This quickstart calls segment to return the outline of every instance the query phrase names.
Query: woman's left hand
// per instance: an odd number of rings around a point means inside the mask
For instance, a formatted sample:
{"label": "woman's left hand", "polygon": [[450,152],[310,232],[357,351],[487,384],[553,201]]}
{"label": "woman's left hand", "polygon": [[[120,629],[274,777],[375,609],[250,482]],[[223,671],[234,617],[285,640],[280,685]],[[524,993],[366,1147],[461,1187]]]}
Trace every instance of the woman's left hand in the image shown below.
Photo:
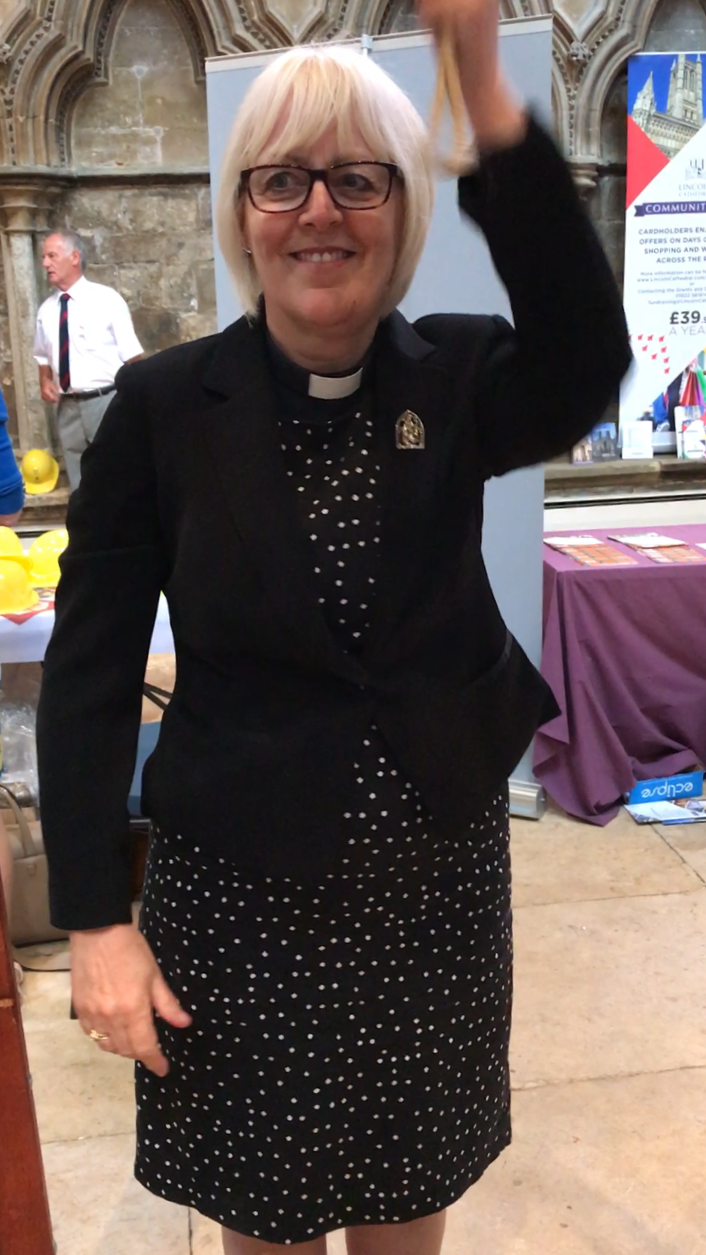
{"label": "woman's left hand", "polygon": [[477,142],[482,147],[504,147],[518,142],[524,137],[527,121],[523,106],[505,79],[499,64],[499,0],[418,0],[418,11],[421,22],[432,29],[438,42],[446,31],[453,40],[465,103]]}

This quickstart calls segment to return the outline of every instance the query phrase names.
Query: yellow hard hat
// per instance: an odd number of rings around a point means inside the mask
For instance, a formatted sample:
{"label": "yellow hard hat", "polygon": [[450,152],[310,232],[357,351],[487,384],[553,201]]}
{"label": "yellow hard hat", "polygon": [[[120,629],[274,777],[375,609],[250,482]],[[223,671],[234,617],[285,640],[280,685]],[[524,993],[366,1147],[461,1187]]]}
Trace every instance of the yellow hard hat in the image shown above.
{"label": "yellow hard hat", "polygon": [[0,614],[20,613],[32,608],[40,599],[31,585],[27,568],[28,564],[26,559],[4,557],[0,559]]}
{"label": "yellow hard hat", "polygon": [[26,491],[31,494],[37,494],[48,493],[54,489],[59,475],[59,467],[57,462],[47,450],[34,449],[27,452],[24,456],[21,463],[21,471]]}
{"label": "yellow hard hat", "polygon": [[30,576],[32,584],[41,587],[55,587],[60,577],[59,557],[68,544],[68,533],[65,528],[49,530],[33,541],[28,550],[28,557],[31,563]]}
{"label": "yellow hard hat", "polygon": [[19,557],[23,556],[23,548],[19,537],[13,529],[5,526],[0,526],[0,557],[11,556],[15,556]]}

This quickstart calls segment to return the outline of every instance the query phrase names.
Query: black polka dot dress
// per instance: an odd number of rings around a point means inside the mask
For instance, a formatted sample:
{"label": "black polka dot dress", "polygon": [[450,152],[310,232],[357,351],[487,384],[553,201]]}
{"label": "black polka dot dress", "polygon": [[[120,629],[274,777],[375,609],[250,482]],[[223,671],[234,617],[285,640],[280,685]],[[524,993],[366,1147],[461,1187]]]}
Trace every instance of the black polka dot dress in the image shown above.
{"label": "black polka dot dress", "polygon": [[[512,963],[507,793],[489,799],[484,819],[449,842],[435,835],[433,820],[375,727],[371,727],[351,768],[350,790],[341,800],[341,823],[349,835],[339,866],[314,885],[244,873],[235,864],[158,833],[151,844],[141,924],[170,986],[194,1018],[189,1030],[175,1030],[159,1021],[159,1037],[172,1067],[163,1080],[137,1065],[138,1141],[136,1176],[152,1193],[195,1208],[228,1228],[278,1244],[299,1243],[344,1226],[406,1222],[442,1209],[461,1196],[510,1141],[509,1045]],[[363,649],[378,578],[380,502],[370,362],[361,389],[351,397],[327,401],[308,398],[297,369],[272,350],[280,407],[282,453],[310,545],[321,605],[330,629],[353,654]]]}

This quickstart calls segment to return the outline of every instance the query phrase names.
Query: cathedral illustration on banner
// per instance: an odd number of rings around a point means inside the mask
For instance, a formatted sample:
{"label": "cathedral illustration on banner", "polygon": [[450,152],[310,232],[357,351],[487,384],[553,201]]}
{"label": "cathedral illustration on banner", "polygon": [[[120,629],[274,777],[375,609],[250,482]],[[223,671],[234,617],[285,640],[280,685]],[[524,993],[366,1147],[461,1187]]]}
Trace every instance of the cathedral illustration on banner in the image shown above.
{"label": "cathedral illustration on banner", "polygon": [[[680,53],[673,58],[670,75],[668,100],[665,112],[658,110],[654,68],[650,73],[646,82],[636,97],[631,116],[635,122],[665,155],[671,159],[676,156],[705,124],[703,66],[700,53],[695,61],[684,53]],[[664,60],[660,57],[649,57],[651,61]]]}

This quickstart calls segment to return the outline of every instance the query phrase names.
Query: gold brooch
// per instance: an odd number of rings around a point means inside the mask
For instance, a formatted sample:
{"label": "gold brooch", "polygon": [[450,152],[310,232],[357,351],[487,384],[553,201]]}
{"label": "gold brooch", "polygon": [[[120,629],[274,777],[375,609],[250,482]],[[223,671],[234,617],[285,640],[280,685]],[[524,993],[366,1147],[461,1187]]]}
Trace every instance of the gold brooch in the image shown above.
{"label": "gold brooch", "polygon": [[425,449],[425,431],[424,426],[420,418],[410,410],[406,410],[397,420],[395,427],[395,433],[396,447],[400,449]]}

